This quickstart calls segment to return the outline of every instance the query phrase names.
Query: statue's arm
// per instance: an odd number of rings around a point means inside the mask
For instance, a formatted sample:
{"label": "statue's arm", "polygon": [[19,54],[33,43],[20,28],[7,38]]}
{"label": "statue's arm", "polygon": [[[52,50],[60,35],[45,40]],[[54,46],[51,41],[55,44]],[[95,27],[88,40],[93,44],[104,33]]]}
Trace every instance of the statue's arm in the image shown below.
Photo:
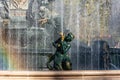
{"label": "statue's arm", "polygon": [[56,48],[60,46],[60,44],[61,38],[57,39],[54,43],[53,41],[53,46]]}
{"label": "statue's arm", "polygon": [[66,53],[67,53],[67,52],[71,47],[70,43],[69,45],[68,43],[67,47],[64,47],[63,45],[63,52]]}

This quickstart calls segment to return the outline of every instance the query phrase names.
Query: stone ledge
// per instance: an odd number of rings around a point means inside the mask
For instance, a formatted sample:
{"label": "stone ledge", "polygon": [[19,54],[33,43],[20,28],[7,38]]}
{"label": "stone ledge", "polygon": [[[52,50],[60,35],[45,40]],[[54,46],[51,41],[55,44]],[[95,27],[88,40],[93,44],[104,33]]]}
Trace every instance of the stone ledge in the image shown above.
{"label": "stone ledge", "polygon": [[12,80],[120,80],[120,72],[119,70],[107,71],[94,71],[90,70],[92,71],[0,71],[0,80],[9,80],[7,79]]}

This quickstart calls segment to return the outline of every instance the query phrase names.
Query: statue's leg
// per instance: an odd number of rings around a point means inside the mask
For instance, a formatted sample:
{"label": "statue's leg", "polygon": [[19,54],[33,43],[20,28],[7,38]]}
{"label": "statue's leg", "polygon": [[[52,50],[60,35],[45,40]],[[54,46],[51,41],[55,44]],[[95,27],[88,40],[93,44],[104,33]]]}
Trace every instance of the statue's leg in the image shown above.
{"label": "statue's leg", "polygon": [[72,70],[72,64],[70,59],[68,55],[65,55],[63,60],[62,63],[63,70]]}
{"label": "statue's leg", "polygon": [[55,57],[55,55],[53,55],[49,57],[47,64],[46,64],[48,69],[51,70],[53,70],[53,68],[50,63],[52,62],[50,61],[53,61]]}
{"label": "statue's leg", "polygon": [[63,68],[63,70],[72,70],[72,63],[70,61],[67,61],[63,62],[62,66]]}
{"label": "statue's leg", "polygon": [[62,65],[62,63],[63,55],[59,53],[55,55],[54,64],[54,69],[57,70],[63,70]]}
{"label": "statue's leg", "polygon": [[61,63],[58,63],[54,65],[54,69],[57,70],[63,70],[62,65],[61,67]]}

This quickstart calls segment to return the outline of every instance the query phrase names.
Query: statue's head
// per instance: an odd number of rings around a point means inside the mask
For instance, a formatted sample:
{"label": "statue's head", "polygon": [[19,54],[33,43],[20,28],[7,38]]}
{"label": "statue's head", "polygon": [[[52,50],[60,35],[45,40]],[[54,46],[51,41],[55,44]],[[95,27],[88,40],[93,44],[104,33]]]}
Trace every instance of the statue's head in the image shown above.
{"label": "statue's head", "polygon": [[109,45],[106,41],[103,45],[103,50],[108,50],[109,49]]}
{"label": "statue's head", "polygon": [[44,6],[40,6],[40,11],[45,11],[46,7]]}
{"label": "statue's head", "polygon": [[47,4],[46,5],[47,7],[50,11],[53,10],[54,6],[55,8],[54,4],[55,0],[47,0]]}
{"label": "statue's head", "polygon": [[72,33],[68,33],[66,37],[65,36],[65,41],[70,42],[74,39],[74,35]]}

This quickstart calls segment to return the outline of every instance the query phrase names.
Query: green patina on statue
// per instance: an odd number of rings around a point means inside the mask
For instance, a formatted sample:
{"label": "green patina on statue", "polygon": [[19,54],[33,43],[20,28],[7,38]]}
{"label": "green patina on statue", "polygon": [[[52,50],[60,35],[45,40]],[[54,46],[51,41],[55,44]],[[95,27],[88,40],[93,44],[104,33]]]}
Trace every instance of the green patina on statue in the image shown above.
{"label": "green patina on statue", "polygon": [[[72,33],[68,33],[65,37],[62,32],[60,35],[60,38],[58,39],[54,42],[53,41],[53,45],[56,49],[56,50],[55,54],[50,57],[47,63],[47,67],[51,70],[72,70],[72,64],[70,59],[68,53],[67,53],[71,46],[70,43],[74,38],[74,35]],[[50,63],[53,61],[54,63],[54,64],[52,67]]]}

